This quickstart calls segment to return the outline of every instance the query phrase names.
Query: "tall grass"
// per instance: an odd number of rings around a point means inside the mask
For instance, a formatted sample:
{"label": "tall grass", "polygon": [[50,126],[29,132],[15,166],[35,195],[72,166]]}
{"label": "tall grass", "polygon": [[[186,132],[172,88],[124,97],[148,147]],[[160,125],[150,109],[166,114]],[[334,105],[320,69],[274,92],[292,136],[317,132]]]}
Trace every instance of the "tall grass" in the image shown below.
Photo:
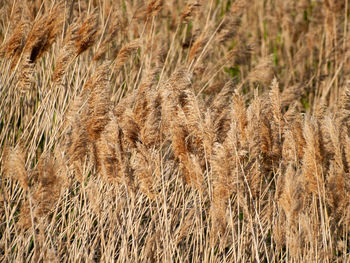
{"label": "tall grass", "polygon": [[4,0],[0,10],[0,141],[1,148],[0,185],[0,261],[5,262],[343,262],[350,260],[350,95],[349,87],[350,75],[348,20],[350,11],[348,1],[278,0],[250,1],[243,0],[197,1],[110,1],[106,0],[52,1],[32,1]]}

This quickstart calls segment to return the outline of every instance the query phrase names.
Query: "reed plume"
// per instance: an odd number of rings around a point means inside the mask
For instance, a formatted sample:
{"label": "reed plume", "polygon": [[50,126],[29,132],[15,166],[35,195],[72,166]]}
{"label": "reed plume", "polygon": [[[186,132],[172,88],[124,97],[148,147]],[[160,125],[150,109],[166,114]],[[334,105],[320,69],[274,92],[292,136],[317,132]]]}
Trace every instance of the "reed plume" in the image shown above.
{"label": "reed plume", "polygon": [[85,51],[92,46],[95,42],[97,38],[98,30],[98,17],[95,13],[88,15],[82,24],[79,28],[76,33],[75,44],[75,49],[76,55],[79,55]]}
{"label": "reed plume", "polygon": [[244,0],[226,1],[119,1],[93,0],[79,1],[5,0],[0,7],[0,220],[0,262],[11,262],[74,262],[78,259],[84,262],[282,262],[347,262],[349,257],[350,211],[350,148],[349,95],[350,51],[348,25],[349,4],[345,1],[248,1]]}
{"label": "reed plume", "polygon": [[119,71],[124,64],[125,64],[127,60],[133,52],[137,50],[141,45],[141,41],[140,38],[129,43],[120,49],[117,56],[115,60],[115,64],[114,69],[117,71]]}
{"label": "reed plume", "polygon": [[35,22],[31,30],[28,35],[26,43],[24,47],[24,53],[28,55],[30,63],[34,63],[41,58],[44,53],[50,48],[62,28],[63,24],[63,2],[60,2],[54,6],[48,15],[42,17]]}

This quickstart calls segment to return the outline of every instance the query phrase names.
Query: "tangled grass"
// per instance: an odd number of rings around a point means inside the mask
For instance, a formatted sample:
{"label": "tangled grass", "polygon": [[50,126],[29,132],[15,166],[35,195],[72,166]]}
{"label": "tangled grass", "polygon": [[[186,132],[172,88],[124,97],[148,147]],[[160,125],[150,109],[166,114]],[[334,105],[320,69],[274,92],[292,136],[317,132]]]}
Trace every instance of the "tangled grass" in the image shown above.
{"label": "tangled grass", "polygon": [[345,262],[350,260],[350,65],[349,1],[281,0],[139,1],[81,0],[75,1],[3,0],[0,9],[0,179],[0,261],[5,262]]}

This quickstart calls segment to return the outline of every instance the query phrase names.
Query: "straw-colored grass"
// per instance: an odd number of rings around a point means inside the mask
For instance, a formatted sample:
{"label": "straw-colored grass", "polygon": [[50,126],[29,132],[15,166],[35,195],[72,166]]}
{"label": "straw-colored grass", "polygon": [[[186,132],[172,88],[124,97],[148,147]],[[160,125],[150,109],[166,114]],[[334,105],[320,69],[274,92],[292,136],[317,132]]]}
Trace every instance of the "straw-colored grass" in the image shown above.
{"label": "straw-colored grass", "polygon": [[0,8],[0,262],[316,262],[350,262],[350,51],[348,30],[350,10],[348,1],[280,0],[139,1],[85,0],[71,1],[3,0]]}

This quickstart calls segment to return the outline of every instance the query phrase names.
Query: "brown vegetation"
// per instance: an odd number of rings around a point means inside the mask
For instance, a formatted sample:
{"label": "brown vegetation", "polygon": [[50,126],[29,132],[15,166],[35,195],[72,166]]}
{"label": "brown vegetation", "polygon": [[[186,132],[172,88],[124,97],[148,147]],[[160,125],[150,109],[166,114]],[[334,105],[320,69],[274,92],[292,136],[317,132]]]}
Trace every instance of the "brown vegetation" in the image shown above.
{"label": "brown vegetation", "polygon": [[348,28],[350,11],[348,1],[223,0],[217,1],[111,1],[107,0],[51,1],[4,0],[0,11],[0,262],[164,262],[345,262],[350,260],[350,109],[350,52]]}

